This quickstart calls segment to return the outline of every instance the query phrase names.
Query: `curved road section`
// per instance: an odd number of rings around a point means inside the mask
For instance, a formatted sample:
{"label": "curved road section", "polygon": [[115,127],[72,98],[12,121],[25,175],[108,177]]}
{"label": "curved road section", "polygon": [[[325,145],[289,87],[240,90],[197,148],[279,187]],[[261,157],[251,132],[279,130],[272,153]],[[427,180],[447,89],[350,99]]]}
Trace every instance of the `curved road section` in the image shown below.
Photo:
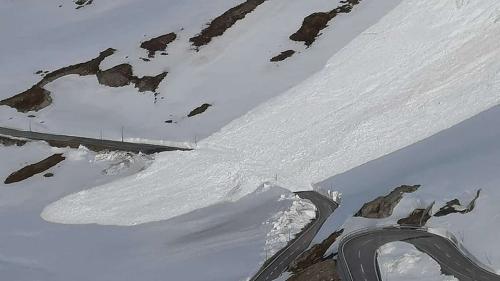
{"label": "curved road section", "polygon": [[158,145],[115,141],[74,136],[50,134],[19,130],[1,127],[0,128],[0,135],[36,140],[46,141],[49,145],[57,147],[70,147],[77,148],[81,145],[86,147],[93,151],[112,150],[133,152],[137,153],[141,152],[146,154],[150,154],[167,151],[188,151],[192,149]]}
{"label": "curved road section", "polygon": [[416,248],[432,257],[437,262],[440,264],[442,272],[447,275],[452,275],[461,281],[500,281],[500,276],[490,272],[474,261],[474,258],[467,253],[461,250],[457,244],[451,240],[441,236],[434,234],[428,232],[424,229],[397,227],[389,227],[380,229],[370,230],[347,236],[340,242],[338,254],[339,268],[342,275],[342,280],[347,281],[378,281],[382,280],[377,261],[377,250],[382,246],[387,243],[399,241],[413,244]]}
{"label": "curved road section", "polygon": [[310,200],[316,207],[316,218],[301,231],[294,239],[289,242],[287,246],[275,254],[274,256],[267,260],[263,266],[251,280],[252,281],[269,281],[277,278],[287,269],[289,264],[299,255],[306,250],[321,227],[326,220],[338,206],[334,201],[314,191],[304,191],[302,192],[295,192],[299,197]]}

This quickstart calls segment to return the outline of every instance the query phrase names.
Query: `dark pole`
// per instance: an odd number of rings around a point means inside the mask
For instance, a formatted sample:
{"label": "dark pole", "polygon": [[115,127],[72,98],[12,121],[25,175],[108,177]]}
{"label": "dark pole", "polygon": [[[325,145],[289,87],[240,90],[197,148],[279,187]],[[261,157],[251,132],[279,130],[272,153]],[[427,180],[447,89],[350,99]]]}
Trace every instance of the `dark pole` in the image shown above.
{"label": "dark pole", "polygon": [[121,141],[124,142],[124,128],[122,125],[121,130]]}

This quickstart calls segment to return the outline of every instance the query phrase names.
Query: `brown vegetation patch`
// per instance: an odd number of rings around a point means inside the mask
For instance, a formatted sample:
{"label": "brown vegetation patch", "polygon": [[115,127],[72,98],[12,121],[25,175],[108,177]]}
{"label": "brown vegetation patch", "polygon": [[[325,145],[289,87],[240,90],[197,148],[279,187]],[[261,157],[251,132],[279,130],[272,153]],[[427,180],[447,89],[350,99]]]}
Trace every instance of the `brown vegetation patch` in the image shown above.
{"label": "brown vegetation patch", "polygon": [[295,51],[293,50],[288,50],[284,51],[270,59],[271,62],[275,62],[282,61],[294,55],[295,53]]}
{"label": "brown vegetation patch", "polygon": [[213,105],[205,103],[204,104],[198,107],[191,111],[188,115],[188,117],[192,117],[203,113],[210,107]]}
{"label": "brown vegetation patch", "polygon": [[156,52],[159,51],[165,51],[168,45],[169,44],[174,41],[177,37],[178,36],[174,33],[173,32],[157,37],[153,38],[147,41],[142,42],[140,46],[142,48],[148,50],[148,57],[150,58],[154,58]]}
{"label": "brown vegetation patch", "polygon": [[363,205],[363,206],[355,215],[355,217],[374,218],[386,218],[392,215],[393,210],[402,198],[404,193],[411,193],[416,191],[421,185],[408,186],[410,185],[403,185],[396,188],[386,196],[381,196]]}
{"label": "brown vegetation patch", "polygon": [[231,27],[238,21],[244,18],[248,14],[254,10],[260,5],[267,0],[248,0],[243,3],[228,10],[221,15],[210,22],[206,28],[202,30],[202,32],[194,37],[190,38],[190,42],[198,49],[200,47],[208,44],[215,37],[221,36],[225,31]]}
{"label": "brown vegetation patch", "polygon": [[22,181],[31,177],[36,174],[44,172],[50,168],[56,165],[66,158],[61,154],[55,154],[37,163],[29,165],[9,175],[4,182],[5,184],[9,184]]}
{"label": "brown vegetation patch", "polygon": [[310,46],[316,39],[320,35],[320,31],[327,27],[329,22],[339,14],[344,13],[349,13],[352,11],[353,7],[359,4],[360,0],[347,0],[345,1],[340,1],[344,5],[339,6],[332,10],[328,12],[317,12],[310,15],[304,18],[302,25],[299,30],[290,36],[291,40],[300,42],[304,42],[306,46]]}

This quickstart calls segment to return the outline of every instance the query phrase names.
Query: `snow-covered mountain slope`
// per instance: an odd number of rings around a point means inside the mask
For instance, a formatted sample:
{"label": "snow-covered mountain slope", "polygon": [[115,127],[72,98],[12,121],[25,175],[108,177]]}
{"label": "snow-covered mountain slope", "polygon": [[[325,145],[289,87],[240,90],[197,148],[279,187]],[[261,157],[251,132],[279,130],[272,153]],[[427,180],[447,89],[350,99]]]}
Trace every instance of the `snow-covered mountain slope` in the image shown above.
{"label": "snow-covered mountain slope", "polygon": [[279,184],[293,190],[310,188],[312,184],[408,145],[436,133],[497,104],[500,99],[499,71],[500,67],[500,48],[499,3],[495,0],[471,1],[429,0],[405,0],[378,23],[362,34],[330,59],[326,67],[303,83],[241,117],[200,143],[199,149],[191,152],[162,154],[151,167],[135,176],[66,197],[48,206],[41,215],[49,221],[68,223],[91,223],[129,225],[170,218],[218,202],[236,199],[255,190],[261,183],[278,175]]}
{"label": "snow-covered mountain slope", "polygon": [[[126,62],[132,66],[134,76],[154,76],[164,72],[168,72],[156,91],[158,95],[151,92],[140,93],[132,85],[116,88],[100,85],[96,77],[71,75],[60,78],[46,85],[52,96],[52,104],[37,112],[21,113],[7,106],[0,106],[0,125],[25,129],[29,125],[28,116],[33,114],[33,130],[98,137],[101,129],[105,138],[119,138],[121,127],[125,126],[125,137],[193,142],[209,135],[261,103],[291,88],[322,68],[330,57],[396,5],[401,0],[363,1],[351,13],[336,17],[312,46],[306,49],[304,44],[290,40],[289,36],[297,30],[306,16],[314,12],[332,10],[341,1],[317,0],[270,0],[264,2],[207,45],[195,51],[189,39],[199,33],[212,20],[245,0],[217,0],[213,1],[193,0],[151,0],[147,2],[136,0],[113,1],[101,0],[79,9],[69,0],[60,7],[60,0],[36,1],[2,1],[0,9],[0,32],[2,39],[0,46],[0,100],[11,97],[28,89],[41,79],[36,71],[50,71],[90,60],[109,47],[117,50],[100,64],[101,71]],[[163,56],[160,51],[151,59],[146,50],[139,47],[143,41],[172,32],[176,34],[175,40],[168,45]],[[268,60],[287,48],[300,52],[283,62],[272,63]],[[205,103],[213,105],[206,112],[191,118],[186,117],[192,110]]]}
{"label": "snow-covered mountain slope", "polygon": [[[307,222],[301,215],[306,210],[296,207],[307,205],[285,189],[269,185],[235,202],[214,205],[170,220],[133,227],[124,227],[89,225],[79,226],[48,223],[40,218],[39,214],[45,205],[65,195],[84,190],[90,186],[109,182],[121,177],[135,173],[151,160],[149,156],[117,152],[95,153],[86,149],[53,148],[42,142],[31,142],[19,147],[15,145],[4,146],[0,140],[0,275],[2,280],[19,281],[37,280],[42,281],[76,281],[99,280],[113,281],[128,280],[148,280],[224,281],[245,280],[256,272],[264,260],[267,251],[276,251],[281,244],[274,239],[288,236],[287,229],[276,229],[281,219],[276,218],[277,214],[287,214],[286,218],[299,227]],[[42,173],[20,182],[6,185],[2,182],[12,172],[55,153],[62,153],[67,158],[56,166],[48,170],[54,176],[45,178]],[[294,228],[292,234],[299,230]]]}

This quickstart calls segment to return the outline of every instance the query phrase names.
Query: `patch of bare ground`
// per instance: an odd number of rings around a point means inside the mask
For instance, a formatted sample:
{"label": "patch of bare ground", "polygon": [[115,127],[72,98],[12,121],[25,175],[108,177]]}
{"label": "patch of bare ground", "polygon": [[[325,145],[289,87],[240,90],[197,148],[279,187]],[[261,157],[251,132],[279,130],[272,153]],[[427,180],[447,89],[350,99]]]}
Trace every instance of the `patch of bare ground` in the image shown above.
{"label": "patch of bare ground", "polygon": [[348,0],[344,1],[340,1],[341,5],[330,11],[326,12],[317,12],[305,17],[301,26],[298,31],[297,31],[289,37],[291,40],[299,42],[304,42],[306,46],[310,46],[316,39],[320,34],[321,30],[325,29],[330,21],[340,14],[346,14],[351,12],[354,6],[358,5],[360,2],[360,0]]}
{"label": "patch of bare ground", "polygon": [[287,281],[339,281],[341,280],[338,273],[336,269],[337,263],[334,259],[328,259],[315,264],[309,267],[303,271],[296,275],[291,276]]}
{"label": "patch of bare ground", "polygon": [[329,247],[332,245],[343,232],[343,229],[333,233],[323,241],[319,244],[314,245],[309,249],[304,252],[295,259],[289,266],[289,270],[295,274],[298,274],[304,271],[308,268],[316,264],[325,260],[324,256]]}
{"label": "patch of bare ground", "polygon": [[275,62],[282,61],[294,55],[295,53],[295,51],[293,50],[288,50],[284,51],[270,59],[270,62]]}
{"label": "patch of bare ground", "polygon": [[177,37],[178,36],[174,33],[173,32],[157,37],[151,39],[143,42],[141,43],[140,47],[147,50],[148,52],[148,57],[150,58],[154,58],[157,51],[165,51],[168,45],[169,44],[173,42]]}
{"label": "patch of bare ground", "polygon": [[255,10],[259,6],[267,0],[248,0],[228,10],[210,22],[206,28],[201,31],[202,32],[189,40],[196,49],[199,49],[199,47],[206,45],[215,37],[221,36],[225,31],[231,27],[238,21],[244,18],[248,14]]}
{"label": "patch of bare ground", "polygon": [[107,57],[113,54],[115,50],[110,48],[98,54],[99,56],[86,62],[73,65],[61,68],[52,72],[47,73],[40,81],[29,89],[10,98],[0,101],[0,105],[10,106],[20,112],[37,111],[42,109],[51,104],[52,100],[49,91],[43,88],[47,84],[65,76],[75,74],[82,76],[93,75],[97,74],[101,62]]}
{"label": "patch of bare ground", "polygon": [[0,136],[0,144],[4,146],[14,146],[12,145],[18,146],[22,146],[26,144],[27,142],[28,141],[16,139]]}
{"label": "patch of bare ground", "polygon": [[188,115],[188,117],[192,117],[203,113],[210,107],[213,105],[205,103],[204,104],[192,110]]}
{"label": "patch of bare ground", "polygon": [[66,159],[62,154],[55,154],[37,163],[29,165],[9,175],[4,182],[6,184],[10,184],[22,181],[27,179],[37,174],[44,172],[52,167]]}
{"label": "patch of bare ground", "polygon": [[381,196],[363,205],[363,206],[355,215],[355,217],[374,218],[386,218],[392,215],[392,213],[395,207],[403,197],[403,194],[415,192],[421,185],[415,185],[411,186],[407,185],[403,185],[396,188],[386,196]]}

